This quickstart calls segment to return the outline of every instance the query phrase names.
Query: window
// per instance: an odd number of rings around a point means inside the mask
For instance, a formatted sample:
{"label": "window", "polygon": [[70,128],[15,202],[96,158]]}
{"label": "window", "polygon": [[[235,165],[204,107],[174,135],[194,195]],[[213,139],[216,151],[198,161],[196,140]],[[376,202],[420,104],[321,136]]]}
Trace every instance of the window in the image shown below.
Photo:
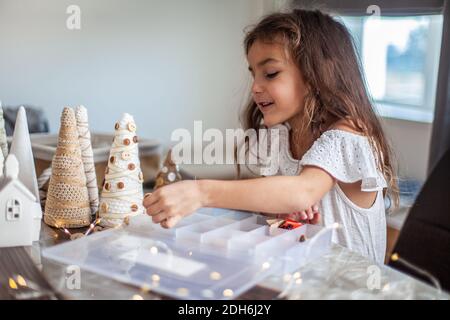
{"label": "window", "polygon": [[396,17],[341,17],[342,21],[348,28],[352,34],[361,59],[369,91],[381,116],[426,122],[432,122],[433,119],[442,31],[443,19],[442,15],[428,15],[426,16]]}
{"label": "window", "polygon": [[12,199],[8,200],[6,208],[7,219],[5,220],[10,221],[17,221],[20,219],[21,213],[21,208],[20,201],[16,199]]}

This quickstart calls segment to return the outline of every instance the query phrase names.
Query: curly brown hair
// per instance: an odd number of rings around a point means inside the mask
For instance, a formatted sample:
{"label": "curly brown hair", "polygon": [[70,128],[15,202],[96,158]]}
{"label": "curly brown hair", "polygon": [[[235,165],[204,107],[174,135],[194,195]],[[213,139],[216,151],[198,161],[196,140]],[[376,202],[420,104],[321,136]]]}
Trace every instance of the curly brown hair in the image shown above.
{"label": "curly brown hair", "polygon": [[[273,43],[281,40],[293,60],[300,70],[308,89],[302,110],[298,116],[302,126],[297,133],[298,137],[312,136],[313,141],[340,120],[350,121],[358,131],[368,137],[372,147],[375,152],[378,168],[383,174],[388,184],[388,193],[396,207],[398,203],[398,187],[395,173],[392,149],[384,135],[381,124],[375,113],[367,91],[360,61],[351,35],[344,25],[329,15],[317,10],[307,10],[297,9],[287,13],[276,13],[268,15],[264,18],[246,34],[244,44],[246,55],[255,41],[261,41],[267,43]],[[251,98],[242,115],[241,120],[244,129],[253,129],[258,130],[261,126],[263,115],[254,101]]]}

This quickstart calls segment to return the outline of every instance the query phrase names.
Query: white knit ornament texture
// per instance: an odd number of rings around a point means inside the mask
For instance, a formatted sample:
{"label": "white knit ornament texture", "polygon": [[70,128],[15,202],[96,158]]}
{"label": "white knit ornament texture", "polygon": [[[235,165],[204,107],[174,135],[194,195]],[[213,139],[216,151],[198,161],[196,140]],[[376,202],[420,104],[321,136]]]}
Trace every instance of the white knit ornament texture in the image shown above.
{"label": "white knit ornament texture", "polygon": [[5,129],[5,125],[3,113],[3,109],[0,100],[0,147],[2,154],[3,159],[7,159],[6,158],[8,155],[8,149],[7,138]]}
{"label": "white knit ornament texture", "polygon": [[82,159],[85,172],[91,211],[93,215],[97,212],[99,204],[99,194],[98,190],[96,173],[92,147],[91,142],[91,136],[88,123],[88,114],[87,109],[83,106],[78,106],[76,110],[77,129],[78,129],[81,152]]}
{"label": "white knit ornament texture", "polygon": [[132,116],[126,113],[122,117],[120,121],[115,124],[115,137],[111,149],[102,190],[99,211],[99,216],[101,219],[100,225],[106,227],[115,227],[121,225],[127,217],[135,216],[144,212],[143,203],[143,175],[140,165],[138,145],[138,138],[136,134],[136,125]]}

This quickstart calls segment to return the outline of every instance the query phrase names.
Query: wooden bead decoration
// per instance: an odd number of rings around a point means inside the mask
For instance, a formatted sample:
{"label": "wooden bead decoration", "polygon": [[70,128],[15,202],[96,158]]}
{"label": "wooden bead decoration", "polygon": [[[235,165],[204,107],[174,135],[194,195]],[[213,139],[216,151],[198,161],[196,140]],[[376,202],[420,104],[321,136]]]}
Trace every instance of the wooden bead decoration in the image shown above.
{"label": "wooden bead decoration", "polygon": [[131,210],[134,212],[136,212],[139,208],[137,204],[133,204],[131,207]]}
{"label": "wooden bead decoration", "polygon": [[133,138],[133,142],[136,143],[138,143],[138,139],[139,141],[138,136],[134,136]]}
{"label": "wooden bead decoration", "polygon": [[134,163],[130,163],[129,165],[128,163],[128,169],[131,171],[135,170],[135,164]]}
{"label": "wooden bead decoration", "polygon": [[85,236],[84,235],[83,233],[77,233],[70,235],[70,240],[76,240],[81,238]]}
{"label": "wooden bead decoration", "polygon": [[118,182],[117,185],[118,190],[119,189],[123,189],[125,186],[123,182]]}
{"label": "wooden bead decoration", "polygon": [[123,140],[123,144],[126,146],[130,145],[131,142],[130,139],[127,138]]}
{"label": "wooden bead decoration", "polygon": [[120,125],[117,121],[117,123],[115,123],[115,128],[116,130],[120,129]]}
{"label": "wooden bead decoration", "polygon": [[112,156],[110,158],[110,163],[113,163],[111,164],[115,163],[115,158],[116,157]]}
{"label": "wooden bead decoration", "polygon": [[136,130],[136,125],[132,123],[128,123],[127,127],[130,132],[135,132]]}
{"label": "wooden bead decoration", "polygon": [[108,204],[107,203],[103,203],[102,202],[101,207],[102,212],[107,212],[109,208]]}
{"label": "wooden bead decoration", "polygon": [[111,186],[110,187],[110,183],[105,183],[105,187],[104,185],[105,190],[109,191]]}

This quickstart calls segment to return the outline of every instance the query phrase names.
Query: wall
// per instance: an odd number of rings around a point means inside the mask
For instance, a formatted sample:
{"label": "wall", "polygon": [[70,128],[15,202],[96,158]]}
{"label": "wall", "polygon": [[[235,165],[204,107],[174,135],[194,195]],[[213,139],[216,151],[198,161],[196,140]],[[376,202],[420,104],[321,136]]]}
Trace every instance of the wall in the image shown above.
{"label": "wall", "polygon": [[[248,86],[248,70],[241,44],[243,39],[245,26],[256,22],[262,14],[285,7],[286,0],[177,0],[132,0],[128,1],[120,0],[0,0],[0,98],[4,105],[30,104],[42,107],[50,120],[52,133],[58,131],[58,119],[63,106],[83,104],[89,109],[92,131],[110,132],[123,111],[135,115],[141,137],[156,138],[167,144],[174,129],[182,127],[192,130],[194,120],[204,120],[203,129],[211,127],[222,129],[238,126],[238,111],[244,103]],[[385,128],[399,158],[401,175],[424,179],[426,175],[431,125],[398,120],[385,119]],[[71,31],[66,28],[66,8],[71,4],[80,5],[82,12],[81,31]],[[194,175],[215,177],[233,173],[233,167],[192,167]]]}
{"label": "wall", "polygon": [[[249,78],[242,45],[244,27],[255,22],[262,13],[267,0],[188,0],[152,0],[69,0],[0,0],[0,99],[4,105],[15,105],[28,104],[42,107],[49,117],[52,132],[57,132],[60,113],[64,106],[83,104],[89,109],[91,126],[94,131],[111,132],[115,121],[124,111],[136,116],[140,136],[156,138],[167,144],[173,129],[182,127],[192,129],[194,120],[204,120],[203,127],[227,128],[238,125],[238,111],[245,100]],[[71,3],[81,7],[81,30],[75,31],[66,29],[66,9]]]}
{"label": "wall", "polygon": [[391,142],[399,164],[399,169],[400,176],[418,179],[424,181],[426,177],[431,136],[432,124],[426,123],[415,122],[393,119],[383,119],[384,128],[388,138]]}

